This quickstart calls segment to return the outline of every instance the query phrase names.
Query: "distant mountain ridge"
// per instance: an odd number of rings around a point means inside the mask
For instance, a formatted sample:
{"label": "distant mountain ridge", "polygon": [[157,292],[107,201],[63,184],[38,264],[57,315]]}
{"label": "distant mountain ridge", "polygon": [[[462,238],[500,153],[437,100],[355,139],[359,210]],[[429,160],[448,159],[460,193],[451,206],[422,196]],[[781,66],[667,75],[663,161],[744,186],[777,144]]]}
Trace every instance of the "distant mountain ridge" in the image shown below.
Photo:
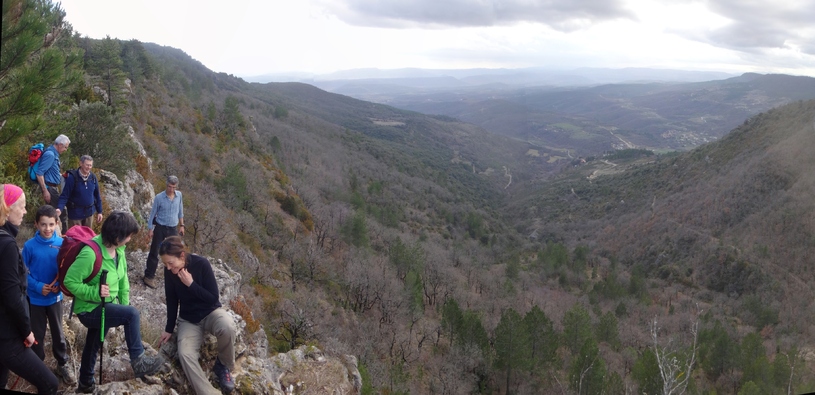
{"label": "distant mountain ridge", "polygon": [[344,70],[326,74],[282,73],[243,77],[250,82],[305,82],[339,94],[345,89],[352,89],[359,84],[374,84],[403,85],[407,87],[420,87],[423,79],[440,79],[448,81],[447,87],[466,85],[503,84],[513,86],[534,86],[538,85],[559,86],[580,86],[629,82],[696,82],[730,78],[733,74],[711,71],[694,71],[650,68],[586,68],[564,69],[532,67],[526,68],[508,69],[504,68],[496,69],[477,68],[473,69],[426,69],[414,68],[392,69],[379,69],[371,68]]}
{"label": "distant mountain ridge", "polygon": [[815,98],[815,78],[783,75],[764,75],[749,73],[738,77],[721,80],[687,83],[644,83],[610,84],[588,87],[473,88],[430,92],[369,91],[365,97],[401,108],[432,114],[442,114],[473,123],[493,132],[524,140],[536,145],[576,150],[581,156],[620,148],[643,148],[658,151],[684,150],[718,139],[751,115],[794,101]]}

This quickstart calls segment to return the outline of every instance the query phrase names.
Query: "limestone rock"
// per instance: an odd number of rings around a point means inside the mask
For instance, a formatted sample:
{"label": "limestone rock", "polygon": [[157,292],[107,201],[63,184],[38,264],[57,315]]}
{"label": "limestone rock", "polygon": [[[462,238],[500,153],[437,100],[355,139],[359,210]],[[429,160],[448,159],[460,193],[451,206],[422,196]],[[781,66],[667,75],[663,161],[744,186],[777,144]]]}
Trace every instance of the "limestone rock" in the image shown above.
{"label": "limestone rock", "polygon": [[[355,357],[347,356],[340,358],[326,355],[318,348],[303,346],[287,353],[270,356],[268,339],[262,326],[253,333],[248,330],[245,318],[233,311],[233,306],[240,306],[244,298],[240,295],[242,276],[223,260],[209,257],[219,287],[221,304],[231,315],[238,331],[235,348],[237,365],[232,373],[237,387],[236,393],[273,394],[358,394],[361,388],[361,380]],[[128,251],[128,274],[130,281],[130,303],[140,311],[142,341],[146,352],[152,355],[160,352],[168,361],[166,372],[136,380],[132,371],[122,328],[111,328],[105,339],[102,364],[103,382],[97,393],[138,395],[169,394],[188,395],[193,393],[176,357],[177,350],[175,337],[158,349],[158,342],[166,324],[166,302],[163,284],[163,271],[160,267],[156,276],[160,286],[155,290],[146,287],[141,280],[146,265],[147,251]],[[112,173],[100,169],[99,177],[104,202],[111,210],[134,211],[147,218],[155,194],[150,184],[134,171],[128,172],[124,184]],[[87,331],[75,314],[69,319],[71,300],[67,298],[63,302],[65,336],[72,356],[68,366],[77,373]],[[213,387],[217,385],[212,369],[217,354],[215,338],[208,334],[201,349],[201,364],[208,373]],[[254,255],[246,250],[241,260],[259,264]],[[61,386],[65,393],[74,393],[76,386]],[[98,381],[100,366],[97,362],[96,375]],[[280,287],[279,282],[270,285]]]}

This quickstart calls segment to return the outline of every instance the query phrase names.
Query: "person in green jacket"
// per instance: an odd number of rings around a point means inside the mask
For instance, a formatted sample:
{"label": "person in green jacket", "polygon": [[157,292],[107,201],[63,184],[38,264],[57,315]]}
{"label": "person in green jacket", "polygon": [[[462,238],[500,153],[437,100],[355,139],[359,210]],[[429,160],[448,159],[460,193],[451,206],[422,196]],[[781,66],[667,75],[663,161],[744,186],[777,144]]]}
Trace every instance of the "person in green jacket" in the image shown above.
{"label": "person in green jacket", "polygon": [[[85,246],[79,253],[75,261],[67,271],[64,281],[65,287],[74,294],[75,299],[74,312],[84,326],[88,329],[81,360],[77,393],[93,393],[96,388],[94,373],[96,358],[101,346],[100,333],[103,321],[105,334],[110,327],[124,326],[124,333],[132,368],[136,377],[155,374],[162,368],[164,361],[160,356],[149,356],[145,354],[140,333],[140,311],[129,304],[129,294],[130,290],[125,253],[125,245],[140,229],[134,217],[128,212],[112,212],[102,225],[101,234],[93,238],[100,248],[102,255],[102,267],[98,274],[87,283],[83,282],[92,272],[96,255],[92,248]],[[106,284],[100,284],[102,270],[108,271]],[[102,298],[105,298],[104,321],[103,317]]]}

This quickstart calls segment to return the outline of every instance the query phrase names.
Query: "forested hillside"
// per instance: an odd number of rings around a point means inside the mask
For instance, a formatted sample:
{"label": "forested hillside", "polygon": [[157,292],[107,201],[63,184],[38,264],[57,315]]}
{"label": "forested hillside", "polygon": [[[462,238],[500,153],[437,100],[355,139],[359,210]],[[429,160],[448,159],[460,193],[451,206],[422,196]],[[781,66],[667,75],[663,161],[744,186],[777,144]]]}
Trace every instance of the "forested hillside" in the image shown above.
{"label": "forested hillside", "polygon": [[[813,297],[805,285],[813,277],[806,264],[812,243],[812,156],[805,151],[815,137],[815,101],[801,101],[751,117],[720,141],[683,154],[657,155],[645,150],[620,151],[610,156],[594,155],[574,164],[558,152],[499,135],[447,117],[433,117],[332,94],[304,84],[249,84],[234,76],[213,72],[178,49],[133,41],[86,39],[61,26],[60,51],[82,59],[73,71],[81,76],[45,91],[39,124],[0,145],[0,176],[19,183],[29,145],[64,132],[74,140],[63,158],[71,167],[82,153],[94,154],[95,166],[123,175],[134,170],[162,191],[165,175],[178,174],[185,201],[186,239],[195,252],[220,257],[234,265],[246,280],[241,289],[255,318],[273,341],[270,348],[281,353],[308,342],[332,353],[358,355],[365,394],[556,393],[600,394],[661,393],[684,389],[691,393],[795,393],[815,389],[807,359],[815,338],[807,325]],[[29,211],[41,203],[29,184]],[[144,235],[127,248],[145,248]]]}
{"label": "forested hillside", "polygon": [[405,93],[383,88],[354,95],[362,98],[371,97],[394,106],[430,114],[442,114],[476,124],[494,133],[510,136],[543,146],[572,149],[581,156],[614,149],[641,148],[662,152],[674,150],[688,150],[720,138],[750,116],[793,101],[815,99],[815,79],[811,77],[746,73],[742,76],[720,80],[690,83],[640,83],[608,84],[591,87],[562,87],[544,86],[519,88],[489,86]]}

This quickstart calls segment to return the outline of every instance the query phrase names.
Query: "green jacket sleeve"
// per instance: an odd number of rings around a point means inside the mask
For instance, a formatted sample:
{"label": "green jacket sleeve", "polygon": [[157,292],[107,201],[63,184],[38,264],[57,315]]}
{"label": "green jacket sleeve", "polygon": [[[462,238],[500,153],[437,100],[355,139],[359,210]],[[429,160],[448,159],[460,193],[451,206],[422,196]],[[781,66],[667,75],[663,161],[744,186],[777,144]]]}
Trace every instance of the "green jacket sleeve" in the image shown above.
{"label": "green jacket sleeve", "polygon": [[117,253],[119,260],[118,268],[119,286],[118,295],[119,303],[123,305],[129,305],[129,282],[126,256],[125,251],[125,246],[122,246],[117,249]]}
{"label": "green jacket sleeve", "polygon": [[83,280],[89,276],[92,272],[95,259],[95,252],[89,247],[85,245],[80,251],[75,261],[67,271],[64,282],[65,287],[80,301],[95,303],[101,303],[99,284],[99,274],[88,283],[83,283]]}

